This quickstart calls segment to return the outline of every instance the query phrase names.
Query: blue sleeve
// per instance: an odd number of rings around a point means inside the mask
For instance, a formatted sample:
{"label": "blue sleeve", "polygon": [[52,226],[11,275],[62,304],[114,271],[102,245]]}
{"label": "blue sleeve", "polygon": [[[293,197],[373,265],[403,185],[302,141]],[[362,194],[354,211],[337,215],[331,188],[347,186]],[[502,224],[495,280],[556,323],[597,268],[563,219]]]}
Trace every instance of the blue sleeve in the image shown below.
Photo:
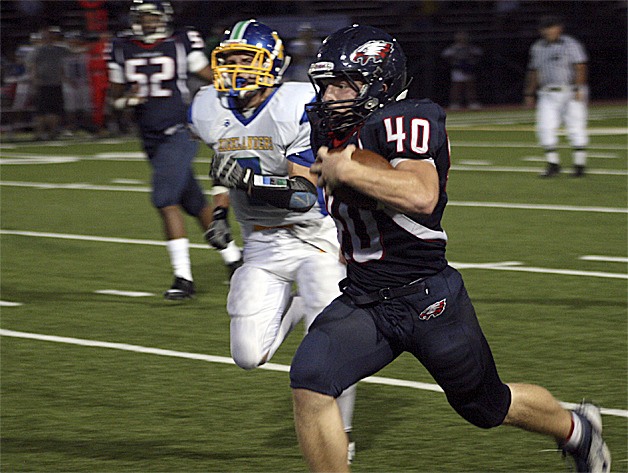
{"label": "blue sleeve", "polygon": [[287,156],[287,160],[289,161],[309,168],[314,163],[315,159],[315,155],[311,149],[308,149],[301,152]]}

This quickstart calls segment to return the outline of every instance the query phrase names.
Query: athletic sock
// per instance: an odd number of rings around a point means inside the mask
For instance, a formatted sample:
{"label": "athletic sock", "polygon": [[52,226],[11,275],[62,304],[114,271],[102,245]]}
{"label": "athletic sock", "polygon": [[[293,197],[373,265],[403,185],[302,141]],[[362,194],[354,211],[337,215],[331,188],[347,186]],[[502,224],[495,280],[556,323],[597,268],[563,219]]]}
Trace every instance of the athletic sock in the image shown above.
{"label": "athletic sock", "polygon": [[574,149],[573,152],[573,164],[576,166],[586,166],[587,157],[587,153],[586,150],[580,149]]}
{"label": "athletic sock", "polygon": [[555,150],[547,150],[545,153],[545,157],[547,162],[551,164],[555,164],[559,165],[560,164],[560,160],[559,153]]}
{"label": "athletic sock", "polygon": [[341,395],[336,399],[340,412],[345,432],[352,432],[352,422],[355,403],[356,397],[357,386],[358,385],[354,384],[343,391]]}
{"label": "athletic sock", "polygon": [[571,412],[572,420],[572,430],[570,435],[568,439],[567,438],[562,447],[569,451],[575,451],[579,446],[582,440],[583,436],[583,426],[582,419],[575,412]]}
{"label": "athletic sock", "polygon": [[189,240],[186,238],[177,238],[179,239],[167,240],[167,248],[173,270],[175,276],[183,278],[187,280],[192,281],[191,263],[189,253]]}

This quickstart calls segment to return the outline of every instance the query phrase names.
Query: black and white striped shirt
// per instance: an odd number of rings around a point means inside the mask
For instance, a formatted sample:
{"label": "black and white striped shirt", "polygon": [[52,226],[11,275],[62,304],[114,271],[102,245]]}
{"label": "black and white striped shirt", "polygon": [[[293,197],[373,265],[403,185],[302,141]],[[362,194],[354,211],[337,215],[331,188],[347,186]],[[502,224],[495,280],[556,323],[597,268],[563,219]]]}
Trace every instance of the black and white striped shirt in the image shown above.
{"label": "black and white striped shirt", "polygon": [[538,40],[531,46],[528,69],[537,71],[537,78],[539,87],[573,85],[575,77],[574,65],[587,62],[588,58],[585,50],[581,43],[573,37],[566,35],[562,35],[556,42],[551,43],[542,38]]}

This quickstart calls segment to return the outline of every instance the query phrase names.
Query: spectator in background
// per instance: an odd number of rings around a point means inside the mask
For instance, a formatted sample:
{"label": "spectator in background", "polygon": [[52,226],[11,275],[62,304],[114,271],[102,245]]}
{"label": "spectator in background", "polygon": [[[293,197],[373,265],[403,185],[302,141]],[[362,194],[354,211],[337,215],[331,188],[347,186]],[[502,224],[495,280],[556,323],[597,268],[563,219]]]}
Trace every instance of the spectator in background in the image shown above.
{"label": "spectator in background", "polygon": [[111,40],[111,34],[108,32],[101,32],[89,46],[88,52],[89,56],[88,68],[89,72],[92,104],[92,122],[98,135],[106,135],[106,125],[108,112],[106,101],[108,88],[109,84],[108,79],[108,70],[107,63],[105,59],[105,49]]}
{"label": "spectator in background", "polygon": [[90,86],[90,78],[88,69],[89,59],[87,52],[87,47],[80,31],[69,31],[65,36],[70,52],[65,61],[64,66],[67,79],[63,86],[64,102],[64,106],[66,117],[66,133],[70,136],[75,133],[81,128],[87,128],[92,105]]}
{"label": "spectator in background", "polygon": [[476,110],[482,108],[477,99],[476,80],[476,71],[477,65],[483,53],[482,49],[470,43],[467,31],[458,31],[455,35],[455,42],[443,50],[441,55],[444,59],[448,60],[451,68],[451,82],[449,108],[453,110],[459,109],[465,104],[472,110]]}
{"label": "spectator in background", "polygon": [[288,43],[287,49],[288,53],[291,57],[291,64],[286,73],[286,81],[309,82],[308,74],[308,69],[310,64],[314,59],[321,43],[320,39],[315,36],[316,32],[315,28],[309,23],[302,23],[298,28],[298,35],[295,39]]}
{"label": "spectator in background", "polygon": [[60,29],[56,26],[42,29],[42,44],[34,49],[32,60],[31,81],[34,90],[35,104],[35,140],[55,139],[60,134],[61,120],[64,112],[63,85],[66,79],[65,72],[63,65],[70,53],[68,48],[59,44],[62,38]]}
{"label": "spectator in background", "polygon": [[534,106],[536,94],[536,131],[539,143],[544,149],[547,162],[547,168],[540,177],[556,177],[560,172],[560,158],[557,150],[559,126],[564,122],[573,151],[572,156],[574,166],[573,177],[584,177],[587,156],[586,149],[588,144],[587,121],[587,102],[588,98],[587,71],[588,57],[581,43],[572,37],[563,34],[564,23],[560,18],[553,16],[542,17],[539,26],[539,31],[542,37],[531,46],[524,94],[526,106]]}
{"label": "spectator in background", "polygon": [[29,112],[31,112],[34,104],[33,89],[31,81],[32,62],[34,52],[37,46],[41,44],[41,36],[40,32],[30,33],[29,43],[20,45],[15,52],[15,60],[18,68],[16,71],[19,75],[15,76],[16,84],[14,99],[10,108],[14,114],[14,119],[13,123],[15,128],[23,127],[30,122]]}

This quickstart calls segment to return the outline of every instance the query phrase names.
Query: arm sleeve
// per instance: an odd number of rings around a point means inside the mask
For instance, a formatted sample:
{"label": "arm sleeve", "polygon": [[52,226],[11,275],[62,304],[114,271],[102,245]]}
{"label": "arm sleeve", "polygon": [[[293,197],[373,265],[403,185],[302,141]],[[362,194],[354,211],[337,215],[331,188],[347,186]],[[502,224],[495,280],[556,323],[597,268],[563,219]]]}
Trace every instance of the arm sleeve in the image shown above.
{"label": "arm sleeve", "polygon": [[311,128],[307,113],[303,110],[299,110],[301,114],[299,118],[296,137],[294,141],[290,145],[286,151],[287,159],[292,162],[310,168],[315,159],[314,153],[312,152],[310,138]]}

